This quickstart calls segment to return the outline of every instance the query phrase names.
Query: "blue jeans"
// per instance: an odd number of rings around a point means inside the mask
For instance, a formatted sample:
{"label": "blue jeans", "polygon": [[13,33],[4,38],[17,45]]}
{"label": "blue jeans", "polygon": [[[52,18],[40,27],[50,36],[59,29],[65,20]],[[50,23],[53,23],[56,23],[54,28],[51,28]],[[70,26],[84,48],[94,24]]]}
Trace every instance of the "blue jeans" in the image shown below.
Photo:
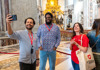
{"label": "blue jeans", "polygon": [[46,62],[47,62],[47,58],[49,58],[49,62],[50,70],[55,70],[55,66],[56,56],[56,51],[51,51],[51,52],[40,50],[40,66],[39,70],[45,70]]}
{"label": "blue jeans", "polygon": [[72,59],[71,62],[72,60],[72,65],[74,69],[75,70],[80,70],[79,65],[80,64],[76,64]]}

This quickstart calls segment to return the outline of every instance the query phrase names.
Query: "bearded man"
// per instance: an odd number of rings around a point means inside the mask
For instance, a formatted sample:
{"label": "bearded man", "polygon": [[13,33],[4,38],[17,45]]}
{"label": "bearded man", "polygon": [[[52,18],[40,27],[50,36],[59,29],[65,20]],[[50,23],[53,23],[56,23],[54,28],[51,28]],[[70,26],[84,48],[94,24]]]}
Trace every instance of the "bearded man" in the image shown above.
{"label": "bearded man", "polygon": [[13,20],[11,15],[7,15],[6,20],[7,25],[8,37],[10,37],[10,38],[19,40],[20,53],[19,62],[20,70],[36,70],[36,55],[37,41],[37,35],[33,32],[32,31],[33,26],[34,28],[35,23],[34,19],[30,17],[24,20],[26,21],[24,22],[26,27],[26,30],[21,30],[14,32],[13,31],[11,26],[12,20]]}
{"label": "bearded man", "polygon": [[45,24],[40,25],[38,29],[37,36],[38,40],[37,38],[38,44],[38,46],[40,50],[40,66],[39,70],[45,70],[45,67],[46,63],[48,57],[49,61],[50,70],[55,70],[55,66],[56,56],[56,50],[58,46],[60,43],[60,31],[58,27],[58,26],[53,23],[52,24],[53,16],[52,14],[48,12],[48,13],[45,14]]}

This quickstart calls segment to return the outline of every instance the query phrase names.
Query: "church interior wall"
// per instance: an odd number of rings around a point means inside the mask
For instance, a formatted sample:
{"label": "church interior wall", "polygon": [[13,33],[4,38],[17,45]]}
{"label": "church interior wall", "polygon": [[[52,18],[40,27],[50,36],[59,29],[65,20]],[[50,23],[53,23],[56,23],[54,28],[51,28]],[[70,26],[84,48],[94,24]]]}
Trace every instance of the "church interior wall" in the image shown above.
{"label": "church interior wall", "polygon": [[38,20],[37,16],[38,18],[37,13],[37,1],[35,0],[29,0],[31,1],[25,0],[10,0],[10,13],[12,14],[16,14],[18,19],[16,20],[18,21],[15,21],[12,23],[13,29],[14,30],[16,31],[17,30],[23,29],[21,30],[25,29],[24,20],[29,17],[31,17],[35,19],[36,24],[33,30],[36,31],[38,28],[39,22],[36,20]]}

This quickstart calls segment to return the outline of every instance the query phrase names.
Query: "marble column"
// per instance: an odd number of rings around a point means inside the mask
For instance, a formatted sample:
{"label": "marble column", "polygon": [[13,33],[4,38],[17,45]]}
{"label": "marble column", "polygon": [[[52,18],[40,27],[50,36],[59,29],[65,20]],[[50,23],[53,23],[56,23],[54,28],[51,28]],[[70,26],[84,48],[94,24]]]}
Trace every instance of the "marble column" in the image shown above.
{"label": "marble column", "polygon": [[6,19],[6,14],[9,13],[9,0],[0,0],[1,2],[0,7],[1,5],[0,9],[1,17],[0,15],[1,19],[0,21],[2,28],[1,26],[1,31],[5,32],[6,30],[6,24],[5,19],[6,21],[5,17]]}
{"label": "marble column", "polygon": [[98,6],[98,17],[96,18],[100,18],[100,3]]}
{"label": "marble column", "polygon": [[77,23],[77,15],[75,9],[75,5],[76,7],[77,0],[73,0],[74,10],[73,9],[73,14],[72,19],[73,17],[72,22],[72,24],[73,26],[76,21]]}
{"label": "marble column", "polygon": [[87,30],[91,29],[91,28],[93,24],[93,20],[94,22],[95,17],[96,13],[95,15],[96,10],[95,12],[96,6],[95,8],[96,4],[96,1],[94,0],[84,0],[84,29]]}
{"label": "marble column", "polygon": [[0,0],[0,31],[2,31],[2,1]]}
{"label": "marble column", "polygon": [[88,8],[89,10],[88,4],[89,6],[89,0],[84,0],[84,4],[83,2],[84,6],[83,8],[84,10],[83,9],[84,15],[84,29],[87,29],[89,21],[88,15],[89,17]]}
{"label": "marble column", "polygon": [[66,28],[67,24],[66,26],[67,23],[66,18],[67,13],[66,15],[66,0],[64,0],[64,20],[63,27],[64,25],[64,30],[66,30],[67,26]]}

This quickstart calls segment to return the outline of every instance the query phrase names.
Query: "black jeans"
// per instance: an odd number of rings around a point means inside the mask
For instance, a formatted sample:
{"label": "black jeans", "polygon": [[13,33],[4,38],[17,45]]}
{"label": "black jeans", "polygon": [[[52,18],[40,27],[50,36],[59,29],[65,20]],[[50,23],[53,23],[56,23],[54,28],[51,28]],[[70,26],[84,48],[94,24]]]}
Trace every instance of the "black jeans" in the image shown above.
{"label": "black jeans", "polygon": [[28,64],[20,62],[19,61],[20,70],[36,70],[36,61],[32,64]]}
{"label": "black jeans", "polygon": [[95,62],[96,64],[96,68],[92,70],[100,70],[100,55],[96,54],[92,54],[94,55]]}

